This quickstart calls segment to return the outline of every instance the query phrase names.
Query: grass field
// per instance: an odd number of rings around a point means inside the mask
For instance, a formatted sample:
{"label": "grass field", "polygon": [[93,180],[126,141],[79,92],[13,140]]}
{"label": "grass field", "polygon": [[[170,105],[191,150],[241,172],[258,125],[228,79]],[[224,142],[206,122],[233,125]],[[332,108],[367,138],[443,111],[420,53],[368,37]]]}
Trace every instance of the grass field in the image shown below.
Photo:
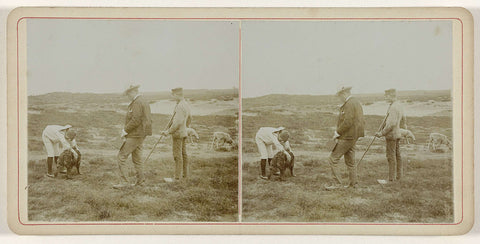
{"label": "grass field", "polygon": [[[242,220],[247,222],[391,222],[441,223],[453,221],[452,180],[451,158],[431,154],[410,156],[405,157],[409,162],[404,179],[398,183],[384,186],[377,184],[376,179],[384,179],[389,175],[385,157],[381,155],[368,156],[367,161],[362,163],[358,173],[359,187],[355,189],[342,189],[334,191],[325,191],[323,185],[331,181],[330,170],[326,159],[328,154],[304,152],[297,152],[298,160],[295,170],[296,177],[289,178],[285,181],[272,180],[268,181],[258,179],[259,164],[244,164],[243,169],[243,210]],[[345,172],[342,179],[348,179]]]}
{"label": "grass field", "polygon": [[[132,221],[185,222],[189,221],[224,222],[232,222],[238,220],[238,151],[224,152],[215,152],[209,148],[213,132],[220,131],[235,133],[235,115],[216,115],[194,116],[192,124],[201,138],[197,146],[188,145],[190,168],[189,180],[171,183],[164,182],[163,178],[174,177],[174,163],[171,151],[171,139],[167,138],[161,141],[145,166],[146,185],[142,187],[131,187],[121,190],[112,189],[113,184],[119,183],[116,155],[121,144],[119,133],[123,127],[127,98],[113,94],[106,96],[102,94],[70,94],[56,93],[51,96],[62,99],[52,99],[47,95],[29,97],[28,138],[29,159],[28,176],[28,216],[30,221],[69,221],[73,222],[88,221]],[[46,156],[41,137],[44,127],[50,124],[71,124],[77,132],[77,142],[82,152],[81,175],[75,175],[73,180],[66,180],[64,174],[54,179],[46,177]],[[144,143],[144,157],[149,152],[169,119],[169,115],[153,114],[153,136],[147,137]],[[223,98],[228,91],[192,92],[199,99],[210,99],[217,95]],[[129,167],[132,184],[134,177],[133,167]]]}
{"label": "grass field", "polygon": [[[452,119],[449,91],[400,92],[400,100],[411,108],[418,108],[417,114],[435,108],[435,113],[408,117],[408,127],[416,137],[416,144],[402,145],[402,156],[407,163],[405,177],[399,183],[383,186],[376,183],[376,179],[386,179],[387,173],[384,139],[379,139],[373,144],[359,169],[359,188],[324,191],[324,185],[330,181],[330,170],[326,161],[328,154],[325,143],[333,134],[337,117],[338,102],[331,96],[272,95],[243,100],[242,143],[243,155],[242,222],[343,222],[436,223],[453,222],[454,216],[452,166],[452,153],[444,148],[444,152],[429,152],[426,146],[429,134],[436,131],[452,138]],[[30,221],[135,221],[184,222],[188,221],[229,222],[238,220],[238,176],[237,151],[225,152],[215,152],[208,148],[214,131],[224,131],[236,137],[234,107],[231,114],[224,112],[193,117],[192,127],[200,134],[199,146],[188,145],[191,175],[190,180],[174,183],[164,183],[163,178],[173,176],[174,168],[170,138],[161,141],[145,168],[147,181],[145,187],[132,187],[122,190],[113,190],[112,185],[118,183],[116,156],[121,142],[119,134],[123,126],[127,100],[118,94],[78,94],[57,93],[49,95],[29,96],[28,137],[29,160],[28,175],[28,215]],[[284,126],[290,131],[290,141],[296,156],[295,177],[290,177],[282,182],[275,179],[265,181],[258,178],[259,172],[258,151],[254,141],[255,132],[262,126]],[[83,154],[81,170],[82,175],[76,175],[73,180],[65,180],[63,175],[54,179],[45,177],[46,167],[46,158],[41,137],[42,129],[49,124],[72,124],[78,133],[77,140]],[[366,115],[366,136],[357,142],[357,159],[362,155],[383,118],[381,114],[383,96],[378,94],[357,95],[366,109],[373,112]],[[153,114],[153,136],[146,138],[143,152],[148,153],[169,119],[169,115]],[[228,100],[229,90],[214,91],[191,91],[191,96],[201,103],[214,100],[220,104],[223,99]],[[164,99],[168,94],[152,93],[146,95],[154,101]],[[346,179],[345,169],[341,170]],[[131,168],[132,181],[134,174]]]}
{"label": "grass field", "polygon": [[[263,98],[244,99],[242,104],[244,109],[253,113],[242,116],[242,150],[243,200],[242,221],[249,222],[378,222],[398,223],[410,222],[421,223],[437,223],[452,222],[454,217],[453,206],[452,153],[444,148],[444,152],[430,152],[427,147],[428,136],[432,132],[439,132],[452,138],[452,121],[448,106],[442,116],[427,116],[407,117],[408,127],[416,137],[416,143],[407,145],[403,141],[401,147],[403,159],[407,163],[405,177],[397,183],[383,186],[378,184],[376,179],[388,179],[388,167],[385,155],[385,139],[377,139],[362,162],[358,170],[359,187],[355,189],[342,189],[334,191],[325,191],[324,185],[330,183],[331,177],[327,159],[329,155],[325,145],[334,132],[337,116],[336,103],[331,96],[283,96],[283,101],[293,101],[288,104],[279,100],[273,105]],[[282,182],[275,179],[267,181],[259,179],[260,168],[258,151],[254,139],[256,131],[263,126],[279,127],[284,125],[290,133],[290,141],[296,156],[295,173],[298,177],[291,177]],[[427,100],[433,107],[438,103],[448,101],[449,91],[439,92],[430,92],[401,93],[400,100],[423,105]],[[381,115],[366,115],[366,136],[357,142],[356,159],[360,158],[378,127],[383,119]],[[382,101],[382,95],[360,95],[359,98],[364,106]],[[343,158],[340,163],[343,168],[343,179],[347,179]],[[317,102],[325,106],[316,106]],[[274,101],[278,95],[273,95]]]}
{"label": "grass field", "polygon": [[108,153],[112,155],[94,156],[87,151],[86,158],[81,167],[82,175],[75,176],[73,180],[65,180],[63,175],[54,179],[45,177],[45,160],[31,160],[29,166],[29,175],[28,216],[31,221],[160,221],[216,221],[229,222],[237,220],[238,205],[237,190],[237,157],[226,152],[212,159],[195,155],[191,159],[191,176],[188,180],[175,183],[163,183],[163,177],[173,177],[174,163],[169,153],[156,154],[145,167],[147,181],[145,187],[131,187],[124,190],[114,190],[111,185],[119,181],[116,172],[118,168],[113,152]]}

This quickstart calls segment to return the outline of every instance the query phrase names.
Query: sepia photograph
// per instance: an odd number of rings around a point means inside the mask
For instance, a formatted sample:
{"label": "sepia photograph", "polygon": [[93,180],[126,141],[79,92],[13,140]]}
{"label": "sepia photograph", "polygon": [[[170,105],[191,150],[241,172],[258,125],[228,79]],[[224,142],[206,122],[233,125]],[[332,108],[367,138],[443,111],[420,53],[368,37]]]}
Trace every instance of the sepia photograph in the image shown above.
{"label": "sepia photograph", "polygon": [[452,22],[447,20],[417,21],[321,21],[242,21],[242,74],[243,222],[306,222],[365,223],[369,222],[392,223],[450,223],[454,221],[452,141]]}
{"label": "sepia photograph", "polygon": [[238,22],[222,21],[108,20],[71,19],[27,19],[28,135],[28,220],[52,222],[110,221],[209,222],[232,222],[238,220],[238,67],[239,53]]}
{"label": "sepia photograph", "polygon": [[449,235],[465,233],[473,225],[473,114],[473,48],[473,21],[467,10],[460,8],[363,9],[303,8],[17,8],[8,17],[8,173],[8,223],[13,232],[20,234],[328,234],[373,235]]}

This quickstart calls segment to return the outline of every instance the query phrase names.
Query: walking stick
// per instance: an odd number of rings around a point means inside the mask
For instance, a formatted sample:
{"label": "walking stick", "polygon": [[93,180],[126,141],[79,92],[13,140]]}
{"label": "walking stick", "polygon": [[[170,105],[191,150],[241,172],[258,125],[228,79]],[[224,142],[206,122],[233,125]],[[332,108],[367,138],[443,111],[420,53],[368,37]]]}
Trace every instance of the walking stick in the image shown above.
{"label": "walking stick", "polygon": [[[368,151],[371,145],[372,145],[376,138],[376,136],[374,136],[372,140],[368,146],[366,150],[360,159],[356,164],[357,169],[360,163],[361,162]],[[378,132],[382,130],[385,125],[387,119],[389,115],[389,113],[387,113],[387,114],[380,126],[378,130],[376,131]]]}
{"label": "walking stick", "polygon": [[[159,139],[156,142],[150,152],[147,156],[143,162],[144,165],[148,160],[156,147],[161,140],[166,136],[162,135],[161,135]],[[175,115],[175,112],[170,119],[169,123],[167,125],[164,130],[166,130],[170,127],[172,122]]]}

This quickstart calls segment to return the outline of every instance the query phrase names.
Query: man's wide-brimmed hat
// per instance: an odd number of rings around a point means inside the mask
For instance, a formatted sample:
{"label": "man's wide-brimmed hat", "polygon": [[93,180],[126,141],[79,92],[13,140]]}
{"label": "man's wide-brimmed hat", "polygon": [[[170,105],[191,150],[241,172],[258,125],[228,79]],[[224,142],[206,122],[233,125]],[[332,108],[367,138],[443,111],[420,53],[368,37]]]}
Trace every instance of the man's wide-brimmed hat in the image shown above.
{"label": "man's wide-brimmed hat", "polygon": [[128,86],[125,90],[123,94],[125,95],[129,92],[133,90],[139,90],[137,89],[141,86],[140,85],[136,85],[132,84]]}
{"label": "man's wide-brimmed hat", "polygon": [[396,89],[387,89],[389,90],[385,90],[385,95],[390,96],[396,96]]}
{"label": "man's wide-brimmed hat", "polygon": [[171,91],[172,94],[179,95],[183,95],[183,88],[179,87],[175,88],[174,87]]}
{"label": "man's wide-brimmed hat", "polygon": [[336,95],[338,95],[344,92],[350,91],[352,88],[352,86],[344,85],[339,85],[337,88]]}

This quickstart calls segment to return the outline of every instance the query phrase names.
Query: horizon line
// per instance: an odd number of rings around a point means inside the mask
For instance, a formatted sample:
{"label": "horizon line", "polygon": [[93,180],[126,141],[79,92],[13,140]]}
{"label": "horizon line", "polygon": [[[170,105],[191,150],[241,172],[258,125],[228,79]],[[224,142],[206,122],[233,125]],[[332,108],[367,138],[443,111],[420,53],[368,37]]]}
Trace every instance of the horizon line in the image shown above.
{"label": "horizon line", "polygon": [[[61,91],[53,91],[49,92],[34,94],[30,94],[26,96],[39,96],[51,94],[56,93],[78,94],[86,94],[105,95],[109,95],[122,94],[123,92],[124,91],[112,92],[96,92],[92,91],[84,92]],[[184,91],[195,91],[210,90],[214,91],[225,90],[237,90],[238,92],[239,88],[238,87],[234,87],[232,88],[224,88],[212,89],[208,88],[192,89],[184,89]],[[159,91],[139,91],[140,94],[163,93],[169,93],[172,91],[170,90],[161,90]]]}
{"label": "horizon line", "polygon": [[[321,94],[309,94],[305,93],[301,94],[301,93],[296,94],[276,93],[269,93],[271,94],[267,94],[258,96],[247,97],[249,96],[245,96],[242,98],[257,98],[274,95],[289,95],[293,96],[297,95],[302,96],[335,96],[335,93]],[[452,92],[452,89],[433,89],[429,90],[397,90],[397,94],[399,92],[431,92],[448,91]],[[367,92],[353,93],[350,95],[373,95],[382,94],[385,92],[383,91],[381,92]]]}
{"label": "horizon line", "polygon": [[[46,95],[54,93],[80,94],[110,95],[121,94],[124,92],[81,92],[59,91],[54,91],[50,92],[37,94],[31,94],[27,97],[34,96],[39,96]],[[257,98],[274,95],[300,96],[334,96],[334,93],[324,94],[315,94],[299,93],[295,94],[279,93],[270,93],[264,95],[248,97],[250,96],[245,96],[241,97],[249,99],[252,98]],[[429,90],[397,90],[397,92],[425,92],[452,91],[452,89],[433,89]],[[197,89],[184,89],[184,91],[192,91],[211,90],[215,91],[224,90],[239,90],[237,86],[233,88],[227,88],[211,89],[207,88]],[[362,92],[358,93],[352,93],[352,95],[372,95],[383,94],[383,92]],[[164,93],[170,93],[170,90],[162,90],[160,91],[152,91],[138,92],[141,94]]]}

